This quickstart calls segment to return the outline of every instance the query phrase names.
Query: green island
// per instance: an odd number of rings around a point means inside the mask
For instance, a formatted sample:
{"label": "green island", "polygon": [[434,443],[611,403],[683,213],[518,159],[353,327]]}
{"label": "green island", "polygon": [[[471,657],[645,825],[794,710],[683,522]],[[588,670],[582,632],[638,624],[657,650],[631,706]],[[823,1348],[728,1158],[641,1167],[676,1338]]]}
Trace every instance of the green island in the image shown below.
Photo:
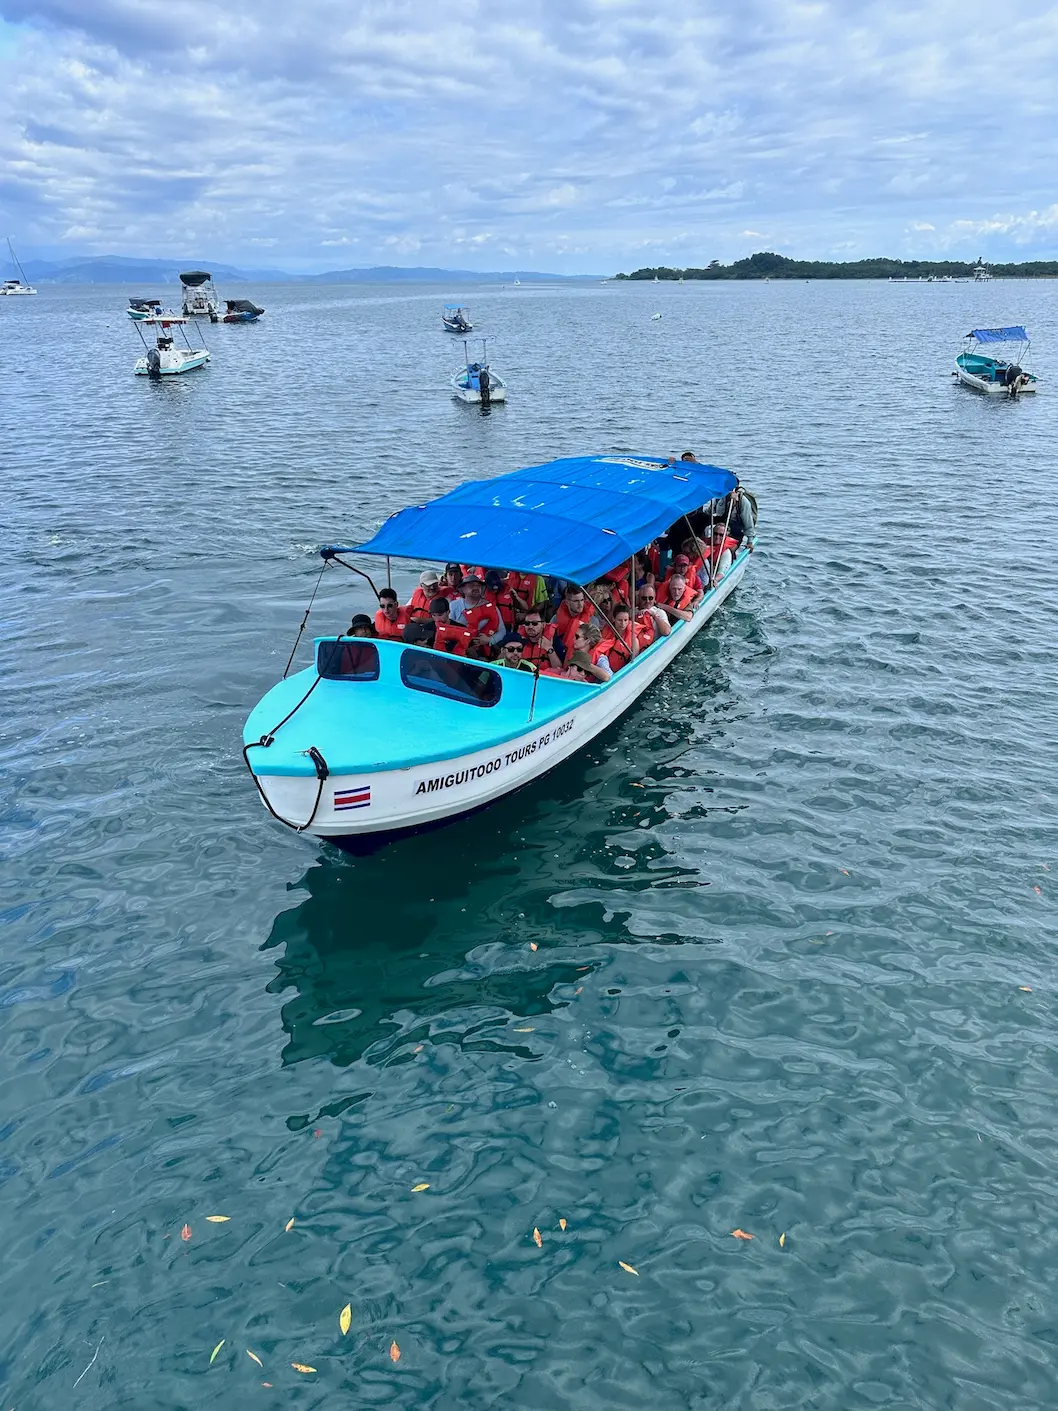
{"label": "green island", "polygon": [[[759,252],[725,266],[718,260],[711,260],[706,267],[681,269],[664,267],[642,268],[629,274],[619,273],[614,278],[618,280],[680,280],[827,279],[926,279],[930,277],[964,278],[973,276],[975,268],[983,264],[981,260],[975,262],[959,261],[900,260],[882,257],[848,262],[795,260],[772,252]],[[998,263],[985,266],[988,273],[996,277],[1046,278],[1058,276],[1058,259],[1017,263]]]}

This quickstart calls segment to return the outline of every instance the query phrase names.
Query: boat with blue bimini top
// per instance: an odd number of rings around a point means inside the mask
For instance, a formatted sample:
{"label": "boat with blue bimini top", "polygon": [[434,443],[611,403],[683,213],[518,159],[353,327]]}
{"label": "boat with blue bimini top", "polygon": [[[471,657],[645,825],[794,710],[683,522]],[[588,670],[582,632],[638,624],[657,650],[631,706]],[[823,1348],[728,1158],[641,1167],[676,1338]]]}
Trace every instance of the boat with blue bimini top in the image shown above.
{"label": "boat with blue bimini top", "polygon": [[[194,347],[187,337],[185,325],[193,320],[185,316],[168,312],[160,315],[150,314],[135,324],[146,352],[134,364],[134,373],[155,379],[185,372],[202,366],[210,360],[209,350],[204,347]],[[144,335],[144,328],[160,329],[153,347]],[[176,344],[172,331],[175,327],[179,330],[184,346]]]}
{"label": "boat with blue bimini top", "polygon": [[506,384],[503,378],[491,370],[487,358],[486,339],[481,339],[481,356],[476,360],[471,358],[468,344],[464,342],[466,365],[449,380],[454,394],[461,401],[486,407],[493,403],[501,403],[506,401]]}
{"label": "boat with blue bimini top", "polygon": [[442,312],[442,319],[443,325],[446,330],[456,334],[463,335],[472,331],[473,326],[470,320],[468,309],[463,306],[455,305],[444,305]]}
{"label": "boat with blue bimini top", "polygon": [[[1038,378],[1023,368],[1031,344],[1024,326],[1011,326],[1000,328],[971,330],[966,336],[964,348],[957,357],[953,374],[961,382],[979,391],[1015,398],[1024,393],[1037,391]],[[1005,345],[1015,350],[1010,357],[1002,357],[981,351],[985,347],[995,347]]]}
{"label": "boat with blue bimini top", "polygon": [[[432,501],[396,512],[368,540],[352,547],[324,546],[317,590],[325,572],[338,565],[371,580],[346,557],[353,554],[417,562],[470,563],[459,600],[465,621],[457,626],[434,571],[426,570],[407,609],[383,588],[374,630],[366,614],[356,617],[346,633],[317,637],[312,665],[285,677],[264,696],[245,722],[243,756],[267,811],[290,828],[354,851],[473,812],[537,779],[574,754],[622,715],[702,629],[743,578],[756,540],[756,502],[732,472],[710,465],[650,455],[603,454],[562,459],[489,480],[468,482]],[[534,659],[552,662],[542,670],[521,655],[517,633],[504,636],[500,662],[492,659],[492,618],[475,565],[506,565],[513,580],[566,587],[555,627],[567,633],[565,663],[558,663],[556,639]],[[658,570],[671,553],[673,568],[656,603],[654,579],[638,579],[645,545]],[[696,588],[680,548],[698,550]],[[419,590],[431,605],[414,615]],[[539,626],[541,612],[530,605],[525,615]],[[634,609],[621,596],[636,591]]]}

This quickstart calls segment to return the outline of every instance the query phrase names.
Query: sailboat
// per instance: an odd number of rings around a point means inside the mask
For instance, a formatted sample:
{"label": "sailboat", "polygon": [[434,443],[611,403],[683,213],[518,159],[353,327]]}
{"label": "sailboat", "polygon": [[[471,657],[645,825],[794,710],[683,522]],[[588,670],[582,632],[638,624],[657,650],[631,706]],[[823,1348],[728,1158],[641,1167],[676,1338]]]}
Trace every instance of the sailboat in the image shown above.
{"label": "sailboat", "polygon": [[12,262],[18,270],[20,278],[4,280],[0,288],[0,295],[10,296],[19,295],[36,295],[38,290],[26,281],[25,274],[14,251],[10,237],[7,237],[7,243]]}

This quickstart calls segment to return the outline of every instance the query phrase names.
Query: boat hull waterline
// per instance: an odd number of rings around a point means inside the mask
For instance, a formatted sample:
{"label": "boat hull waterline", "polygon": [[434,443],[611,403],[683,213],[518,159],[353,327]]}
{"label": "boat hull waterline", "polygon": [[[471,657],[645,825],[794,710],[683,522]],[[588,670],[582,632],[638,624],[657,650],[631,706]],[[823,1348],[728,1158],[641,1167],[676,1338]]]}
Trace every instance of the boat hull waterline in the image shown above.
{"label": "boat hull waterline", "polygon": [[[204,366],[210,359],[210,353],[206,350],[198,350],[181,358],[174,358],[173,353],[177,350],[170,350],[169,355],[163,352],[159,365],[153,375],[161,377],[179,374]],[[153,374],[146,358],[146,356],[137,360],[134,366],[134,374],[149,376]]]}
{"label": "boat hull waterline", "polygon": [[[354,774],[333,774],[321,786],[315,774],[294,776],[253,773],[264,804],[283,821],[300,830],[312,818],[304,833],[340,844],[436,826],[482,808],[536,780],[573,755],[623,715],[674,658],[691,642],[743,578],[751,551],[745,547],[738,552],[730,569],[707,595],[690,621],[682,622],[599,689],[584,688],[585,702],[528,723],[522,732],[475,752],[389,770],[361,770]],[[370,800],[351,811],[334,806],[336,797],[365,796]]]}
{"label": "boat hull waterline", "polygon": [[[1009,396],[1010,388],[1004,381],[992,380],[977,375],[957,361],[955,368],[955,374],[960,382],[976,390],[987,394]],[[1037,392],[1037,382],[1034,374],[1023,374],[1029,380],[1021,382],[1018,388],[1018,396]]]}

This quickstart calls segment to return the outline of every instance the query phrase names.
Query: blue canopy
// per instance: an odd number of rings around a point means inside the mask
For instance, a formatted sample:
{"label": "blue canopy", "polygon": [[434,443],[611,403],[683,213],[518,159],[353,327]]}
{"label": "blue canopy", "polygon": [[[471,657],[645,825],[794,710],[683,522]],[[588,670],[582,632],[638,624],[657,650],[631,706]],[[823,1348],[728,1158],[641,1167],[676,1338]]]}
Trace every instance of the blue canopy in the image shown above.
{"label": "blue canopy", "polygon": [[1014,326],[994,329],[972,329],[969,336],[981,343],[1020,342],[1029,342],[1028,336],[1023,326]]}
{"label": "blue canopy", "polygon": [[566,458],[483,481],[471,481],[424,505],[401,510],[388,519],[371,540],[350,550],[374,555],[480,564],[554,576],[584,584],[626,560],[688,512],[734,490],[739,480],[729,471],[697,462],[671,461],[666,457],[615,454]]}

